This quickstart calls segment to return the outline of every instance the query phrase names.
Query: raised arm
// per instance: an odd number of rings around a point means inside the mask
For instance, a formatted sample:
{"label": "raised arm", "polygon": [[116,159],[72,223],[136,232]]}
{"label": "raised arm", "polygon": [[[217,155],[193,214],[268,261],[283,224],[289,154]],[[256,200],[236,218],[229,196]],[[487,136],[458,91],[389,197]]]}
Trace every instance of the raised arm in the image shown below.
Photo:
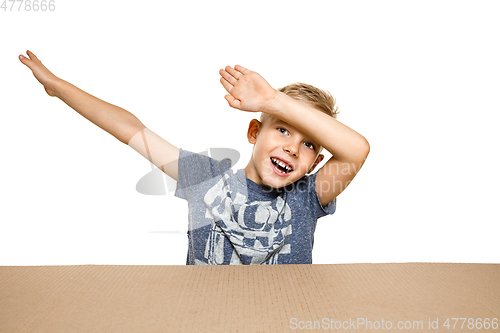
{"label": "raised arm", "polygon": [[[136,116],[124,109],[99,99],[89,94],[75,86],[53,75],[32,52],[27,51],[28,58],[20,54],[19,58],[22,63],[31,69],[35,77],[43,86],[48,95],[57,97],[85,118],[112,135],[120,141],[130,146],[171,177],[177,180],[177,164],[172,162],[178,159],[179,149],[146,128],[146,127]],[[169,167],[164,167],[166,163]]]}
{"label": "raised arm", "polygon": [[222,84],[228,93],[225,97],[231,107],[245,111],[254,112],[263,112],[287,123],[305,134],[330,152],[332,156],[317,174],[316,187],[321,204],[325,205],[338,196],[350,183],[362,166],[369,152],[370,148],[368,141],[360,134],[333,118],[315,109],[306,103],[296,100],[272,88],[267,81],[257,73],[238,65],[233,68],[228,65],[224,70],[220,70]]}

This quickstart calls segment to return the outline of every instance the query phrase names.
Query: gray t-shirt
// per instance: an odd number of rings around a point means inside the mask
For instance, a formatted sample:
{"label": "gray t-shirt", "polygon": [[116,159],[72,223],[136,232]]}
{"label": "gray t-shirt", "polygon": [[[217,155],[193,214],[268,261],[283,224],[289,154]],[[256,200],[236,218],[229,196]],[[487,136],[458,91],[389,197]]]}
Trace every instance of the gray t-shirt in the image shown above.
{"label": "gray t-shirt", "polygon": [[218,161],[206,156],[181,149],[178,164],[178,180],[175,196],[188,200],[189,212],[189,223],[188,234],[189,244],[187,264],[311,264],[315,225],[318,218],[335,212],[336,198],[324,207],[320,204],[315,185],[316,174],[305,176],[294,183],[279,189],[271,189],[261,186],[247,178],[242,169],[233,174],[230,159]]}

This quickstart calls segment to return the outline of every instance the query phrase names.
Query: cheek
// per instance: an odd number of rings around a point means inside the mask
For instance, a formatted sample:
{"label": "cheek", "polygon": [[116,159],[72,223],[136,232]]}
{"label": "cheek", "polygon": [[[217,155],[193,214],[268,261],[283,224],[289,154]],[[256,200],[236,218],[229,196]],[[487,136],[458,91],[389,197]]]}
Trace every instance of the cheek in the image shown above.
{"label": "cheek", "polygon": [[263,135],[261,139],[262,140],[257,141],[257,142],[254,147],[254,151],[257,155],[262,156],[266,155],[267,154],[272,150],[273,144],[274,141],[268,136]]}
{"label": "cheek", "polygon": [[309,169],[314,163],[319,155],[316,151],[311,150],[306,147],[301,153],[301,155],[303,158],[303,163],[305,166],[305,167]]}
{"label": "cheek", "polygon": [[256,144],[254,147],[253,155],[253,159],[255,167],[260,170],[263,171],[262,167],[263,168],[267,168],[268,166],[269,160],[265,144]]}

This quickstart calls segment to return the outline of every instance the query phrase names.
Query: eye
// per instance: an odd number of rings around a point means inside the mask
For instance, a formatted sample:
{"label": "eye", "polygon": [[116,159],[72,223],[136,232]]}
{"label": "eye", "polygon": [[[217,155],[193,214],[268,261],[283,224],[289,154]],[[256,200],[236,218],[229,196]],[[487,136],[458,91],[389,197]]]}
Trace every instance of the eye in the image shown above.
{"label": "eye", "polygon": [[283,134],[288,134],[288,132],[285,128],[279,127],[278,130]]}
{"label": "eye", "polygon": [[306,142],[304,142],[304,145],[309,148],[314,150],[315,148],[315,147],[312,143]]}

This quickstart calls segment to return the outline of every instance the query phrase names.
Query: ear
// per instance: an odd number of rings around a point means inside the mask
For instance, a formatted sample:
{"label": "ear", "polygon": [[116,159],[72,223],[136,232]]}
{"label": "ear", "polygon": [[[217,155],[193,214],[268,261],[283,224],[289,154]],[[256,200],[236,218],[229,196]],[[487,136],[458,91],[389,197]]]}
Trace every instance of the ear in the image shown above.
{"label": "ear", "polygon": [[324,159],[324,155],[321,154],[319,155],[318,156],[313,164],[307,173],[311,173],[318,164]]}
{"label": "ear", "polygon": [[256,119],[252,119],[249,124],[248,132],[247,133],[247,137],[248,141],[252,144],[255,144],[257,139],[258,133],[262,125],[262,123]]}

